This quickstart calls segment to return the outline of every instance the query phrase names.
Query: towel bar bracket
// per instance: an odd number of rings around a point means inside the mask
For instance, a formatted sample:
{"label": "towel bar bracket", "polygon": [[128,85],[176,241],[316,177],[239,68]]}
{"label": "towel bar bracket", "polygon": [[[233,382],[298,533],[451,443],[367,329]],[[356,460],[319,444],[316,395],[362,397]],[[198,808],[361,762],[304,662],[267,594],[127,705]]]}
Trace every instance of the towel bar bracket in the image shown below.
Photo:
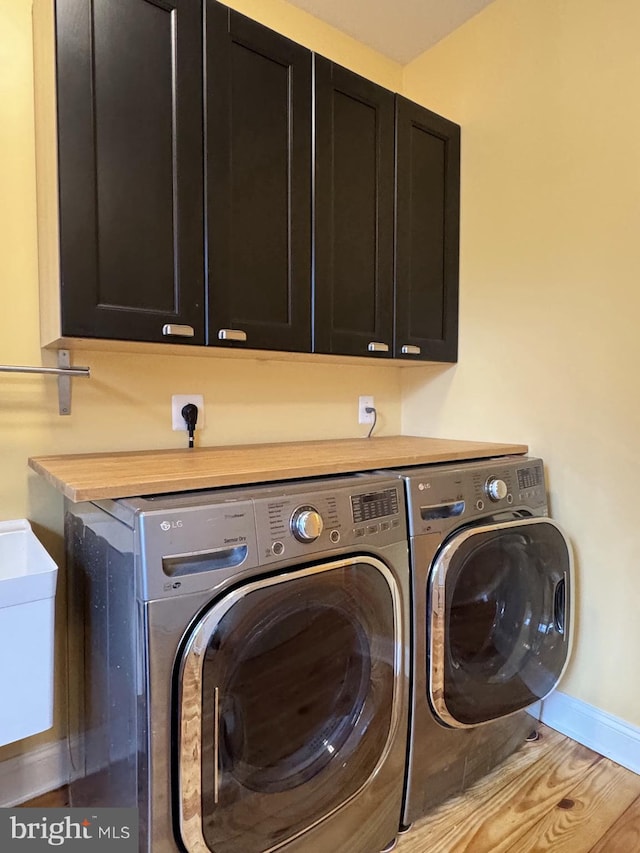
{"label": "towel bar bracket", "polygon": [[[58,375],[58,387],[59,415],[70,415],[71,411],[71,377],[67,374],[62,373]],[[58,350],[58,367],[64,369],[70,368],[70,354],[68,350]]]}
{"label": "towel bar bracket", "polygon": [[90,367],[72,367],[70,363],[70,352],[64,348],[57,352],[58,367],[54,368],[44,367],[34,367],[7,365],[0,365],[0,372],[41,374],[57,376],[58,384],[59,415],[69,415],[71,411],[71,379],[75,377],[90,377]]}

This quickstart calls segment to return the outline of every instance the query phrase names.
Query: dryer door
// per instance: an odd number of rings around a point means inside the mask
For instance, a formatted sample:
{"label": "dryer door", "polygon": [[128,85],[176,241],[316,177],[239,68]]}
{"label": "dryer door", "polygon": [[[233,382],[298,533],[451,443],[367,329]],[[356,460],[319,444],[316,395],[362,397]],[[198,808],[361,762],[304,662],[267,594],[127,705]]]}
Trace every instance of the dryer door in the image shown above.
{"label": "dryer door", "polygon": [[317,565],[248,583],[227,594],[199,619],[187,638],[178,670],[177,761],[179,793],[178,820],[183,843],[189,853],[211,850],[217,853],[255,853],[271,850],[306,831],[366,787],[386,755],[397,729],[401,700],[401,658],[403,643],[399,594],[391,571],[375,557],[363,556]]}
{"label": "dryer door", "polygon": [[428,613],[430,633],[429,689],[432,707],[443,723],[458,727],[471,726],[510,714],[546,696],[559,681],[569,656],[572,632],[571,602],[573,593],[571,549],[567,539],[555,523],[546,518],[534,518],[463,529],[449,540],[436,557],[429,578]]}

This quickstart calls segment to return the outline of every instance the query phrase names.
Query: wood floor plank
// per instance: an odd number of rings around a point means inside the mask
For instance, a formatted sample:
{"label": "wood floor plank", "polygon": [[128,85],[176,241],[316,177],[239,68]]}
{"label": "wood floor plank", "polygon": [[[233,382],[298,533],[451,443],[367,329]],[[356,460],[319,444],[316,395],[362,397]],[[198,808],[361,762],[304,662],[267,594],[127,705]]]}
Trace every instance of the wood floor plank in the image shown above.
{"label": "wood floor plank", "polygon": [[[590,853],[595,840],[602,838],[619,817],[640,795],[640,777],[607,759],[602,759],[526,835],[520,838],[510,853]],[[626,852],[640,848],[627,847]]]}
{"label": "wood floor plank", "polygon": [[497,853],[506,853],[524,835],[560,800],[573,788],[577,780],[586,774],[602,758],[581,745],[567,740],[548,753],[545,760],[531,765],[508,785],[504,786],[489,798],[481,789],[468,791],[462,799],[460,813],[451,808],[449,815],[449,830],[436,839],[431,832],[424,833],[423,842],[405,849],[414,853]]}
{"label": "wood floor plank", "polygon": [[[640,850],[640,796],[631,805],[617,820],[597,843],[590,849],[588,853],[633,853]],[[631,774],[631,770],[626,772]]]}

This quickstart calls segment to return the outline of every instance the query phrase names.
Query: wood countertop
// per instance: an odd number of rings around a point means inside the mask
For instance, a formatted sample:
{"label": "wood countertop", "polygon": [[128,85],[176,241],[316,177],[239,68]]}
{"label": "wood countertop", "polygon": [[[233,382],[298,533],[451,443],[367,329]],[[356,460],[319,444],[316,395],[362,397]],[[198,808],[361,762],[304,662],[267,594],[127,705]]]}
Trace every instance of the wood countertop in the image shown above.
{"label": "wood countertop", "polygon": [[28,465],[72,501],[78,501],[184,491],[371,470],[526,453],[527,445],[491,443],[406,436],[364,438],[161,450],[31,457]]}

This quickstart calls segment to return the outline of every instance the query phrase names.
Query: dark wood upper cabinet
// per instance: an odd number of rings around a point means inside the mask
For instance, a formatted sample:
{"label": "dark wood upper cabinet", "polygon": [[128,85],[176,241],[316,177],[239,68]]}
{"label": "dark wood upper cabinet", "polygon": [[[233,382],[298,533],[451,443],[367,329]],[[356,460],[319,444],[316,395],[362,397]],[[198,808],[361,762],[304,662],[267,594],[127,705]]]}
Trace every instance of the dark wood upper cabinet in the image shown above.
{"label": "dark wood upper cabinet", "polygon": [[206,82],[207,241],[209,308],[209,344],[292,351],[309,351],[311,347],[311,51],[212,0],[206,0],[205,33]]}
{"label": "dark wood upper cabinet", "polygon": [[314,351],[350,355],[376,355],[406,360],[456,361],[457,355],[460,129],[456,124],[323,58],[315,56],[314,313]]}
{"label": "dark wood upper cabinet", "polygon": [[398,95],[396,99],[396,163],[395,260],[396,300],[394,356],[398,358],[457,361],[460,186],[460,129],[458,125]]}
{"label": "dark wood upper cabinet", "polygon": [[214,0],[33,0],[42,344],[59,345],[73,338],[99,338],[415,360],[453,361],[457,360],[460,127],[309,50]]}
{"label": "dark wood upper cabinet", "polygon": [[59,198],[60,325],[62,335],[150,341],[176,340],[205,343],[203,215],[202,27],[200,4],[190,0],[55,0],[54,34],[56,67]]}
{"label": "dark wood upper cabinet", "polygon": [[393,215],[394,97],[393,93],[326,59],[315,55],[315,172],[314,195],[314,352],[390,357],[393,345]]}

